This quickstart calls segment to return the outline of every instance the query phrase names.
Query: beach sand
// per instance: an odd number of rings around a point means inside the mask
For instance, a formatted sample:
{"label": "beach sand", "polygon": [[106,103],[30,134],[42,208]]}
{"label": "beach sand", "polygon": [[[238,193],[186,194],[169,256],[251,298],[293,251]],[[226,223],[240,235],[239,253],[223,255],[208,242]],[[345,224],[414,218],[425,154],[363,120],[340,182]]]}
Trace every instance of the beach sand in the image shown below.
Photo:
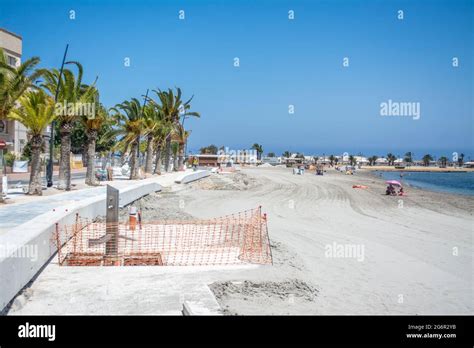
{"label": "beach sand", "polygon": [[[303,176],[293,175],[291,169],[278,167],[266,168],[247,167],[234,174],[213,174],[208,178],[185,185],[171,185],[134,203],[142,212],[143,220],[212,218],[261,206],[268,215],[268,228],[272,247],[273,265],[160,267],[156,266],[114,267],[59,267],[55,258],[23,294],[16,299],[9,314],[180,314],[184,300],[199,303],[205,301],[225,315],[311,314],[473,314],[473,219],[474,197],[444,194],[407,188],[405,197],[386,196],[384,180],[363,169],[351,177],[330,169],[321,177],[308,172]],[[368,189],[353,189],[354,184],[367,185]],[[125,207],[121,213],[121,220],[128,219]],[[344,253],[337,253],[341,245]]]}
{"label": "beach sand", "polygon": [[[224,279],[213,282],[211,286],[226,313],[235,314],[465,314],[473,312],[473,197],[444,194],[408,188],[405,197],[385,196],[385,182],[373,174],[362,170],[349,177],[330,168],[323,177],[307,172],[304,176],[294,175],[286,168],[244,168],[241,173],[217,175],[189,185],[182,190],[169,195],[170,202],[181,201],[185,214],[200,218],[208,218],[232,213],[261,205],[267,214],[274,261],[274,265],[222,275]],[[326,249],[335,244],[363,247],[363,258],[348,254],[343,257],[328,257]],[[368,189],[353,189],[352,184],[367,185]]]}

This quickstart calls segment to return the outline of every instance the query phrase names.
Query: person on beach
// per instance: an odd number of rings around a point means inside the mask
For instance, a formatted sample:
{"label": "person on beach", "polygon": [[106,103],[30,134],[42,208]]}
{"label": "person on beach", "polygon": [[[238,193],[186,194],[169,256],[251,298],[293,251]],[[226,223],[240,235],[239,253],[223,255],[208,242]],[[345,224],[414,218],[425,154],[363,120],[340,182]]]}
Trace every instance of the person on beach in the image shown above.
{"label": "person on beach", "polygon": [[396,195],[396,192],[394,188],[390,183],[387,187],[386,191],[386,195]]}

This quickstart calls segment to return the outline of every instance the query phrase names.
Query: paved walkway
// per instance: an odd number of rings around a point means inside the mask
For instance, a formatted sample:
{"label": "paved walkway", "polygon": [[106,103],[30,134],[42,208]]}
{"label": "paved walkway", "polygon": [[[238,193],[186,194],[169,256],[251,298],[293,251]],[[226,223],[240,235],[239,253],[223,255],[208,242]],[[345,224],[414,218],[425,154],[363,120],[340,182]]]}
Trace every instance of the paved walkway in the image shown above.
{"label": "paved walkway", "polygon": [[[57,194],[45,197],[38,197],[33,201],[8,205],[0,205],[0,235],[10,229],[26,222],[41,214],[43,214],[57,208],[62,207],[69,203],[79,201],[106,193],[106,183],[110,183],[114,186],[120,188],[136,183],[138,181],[122,180],[117,181],[102,183],[104,186],[89,188],[73,191]],[[170,173],[155,177],[161,186],[168,186],[174,183],[175,178],[184,172]]]}
{"label": "paved walkway", "polygon": [[[5,174],[8,178],[8,182],[29,181],[30,177],[30,173],[26,173],[11,173]],[[85,174],[87,170],[86,168],[73,169],[72,167],[71,172],[72,175]],[[53,178],[57,177],[59,173],[57,166],[55,166],[55,169],[53,173]]]}
{"label": "paved walkway", "polygon": [[13,315],[182,315],[183,304],[186,300],[191,306],[195,314],[219,314],[220,307],[208,285],[216,281],[232,279],[242,279],[243,275],[250,271],[258,269],[257,265],[202,266],[168,266],[164,267],[146,266],[120,267],[72,267],[58,266],[56,257],[52,259],[32,285],[16,298],[8,314]]}

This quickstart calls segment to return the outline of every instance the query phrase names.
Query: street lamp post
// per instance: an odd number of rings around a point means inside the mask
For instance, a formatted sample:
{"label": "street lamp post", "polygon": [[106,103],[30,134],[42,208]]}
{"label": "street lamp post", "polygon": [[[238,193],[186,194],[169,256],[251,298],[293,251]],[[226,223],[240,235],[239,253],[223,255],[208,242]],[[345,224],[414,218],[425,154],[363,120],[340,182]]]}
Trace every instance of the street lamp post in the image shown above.
{"label": "street lamp post", "polygon": [[[51,129],[49,159],[47,169],[47,187],[53,187],[53,166],[54,148],[54,144],[55,138],[54,134],[55,126],[55,120],[51,124]],[[55,95],[54,102],[56,105],[57,101],[62,75],[69,44],[67,44],[64,54],[61,66]]]}
{"label": "street lamp post", "polygon": [[[183,131],[184,129],[184,122],[186,118],[186,115],[183,115],[182,125]],[[186,155],[187,147],[187,143],[188,139],[186,137],[185,146],[184,152]],[[185,113],[184,110],[183,113]],[[188,157],[189,159],[189,154]],[[185,166],[184,167],[185,169]]]}
{"label": "street lamp post", "polygon": [[[137,159],[138,165],[140,168],[140,135],[139,135],[137,140],[138,144],[137,149]],[[143,117],[144,109],[146,105],[148,98],[149,89],[147,89],[146,94],[144,100],[144,101],[141,112],[141,118]]]}

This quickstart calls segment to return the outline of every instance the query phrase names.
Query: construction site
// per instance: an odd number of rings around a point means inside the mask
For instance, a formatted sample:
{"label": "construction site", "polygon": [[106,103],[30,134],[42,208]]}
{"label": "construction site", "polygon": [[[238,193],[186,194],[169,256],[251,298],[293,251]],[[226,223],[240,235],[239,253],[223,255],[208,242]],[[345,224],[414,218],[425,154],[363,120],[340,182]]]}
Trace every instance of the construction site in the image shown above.
{"label": "construction site", "polygon": [[116,222],[95,222],[77,216],[75,224],[62,226],[58,224],[54,239],[57,248],[58,262],[60,266],[188,266],[250,264],[271,264],[272,260],[266,220],[266,215],[262,214],[261,207],[234,214],[206,220],[141,222],[141,212],[131,206],[129,222],[124,223]]}
{"label": "construction site", "polygon": [[[406,209],[400,209],[383,195],[384,182],[369,174],[359,172],[356,178],[333,171],[323,175],[293,175],[288,168],[246,168],[234,173],[212,174],[184,185],[164,176],[158,179],[162,189],[149,188],[154,192],[131,194],[143,189],[143,182],[132,189],[121,189],[119,199],[114,194],[92,206],[90,201],[80,202],[85,208],[65,221],[60,219],[58,210],[39,217],[53,228],[46,239],[37,245],[49,245],[52,253],[44,267],[20,292],[8,307],[7,315],[224,315],[409,314],[469,313],[472,309],[468,272],[471,259],[464,257],[439,256],[445,242],[453,238],[452,225],[461,231],[456,237],[462,248],[471,248],[464,236],[469,230],[471,198],[412,190],[404,200]],[[330,256],[326,250],[335,244],[364,245],[364,258]],[[432,231],[441,241],[434,243],[430,234],[416,235],[421,230]],[[354,183],[368,186],[364,191],[352,189]],[[399,293],[405,293],[406,303],[398,303]],[[31,230],[38,231],[38,223],[34,222]],[[405,221],[402,226],[395,221]]]}

